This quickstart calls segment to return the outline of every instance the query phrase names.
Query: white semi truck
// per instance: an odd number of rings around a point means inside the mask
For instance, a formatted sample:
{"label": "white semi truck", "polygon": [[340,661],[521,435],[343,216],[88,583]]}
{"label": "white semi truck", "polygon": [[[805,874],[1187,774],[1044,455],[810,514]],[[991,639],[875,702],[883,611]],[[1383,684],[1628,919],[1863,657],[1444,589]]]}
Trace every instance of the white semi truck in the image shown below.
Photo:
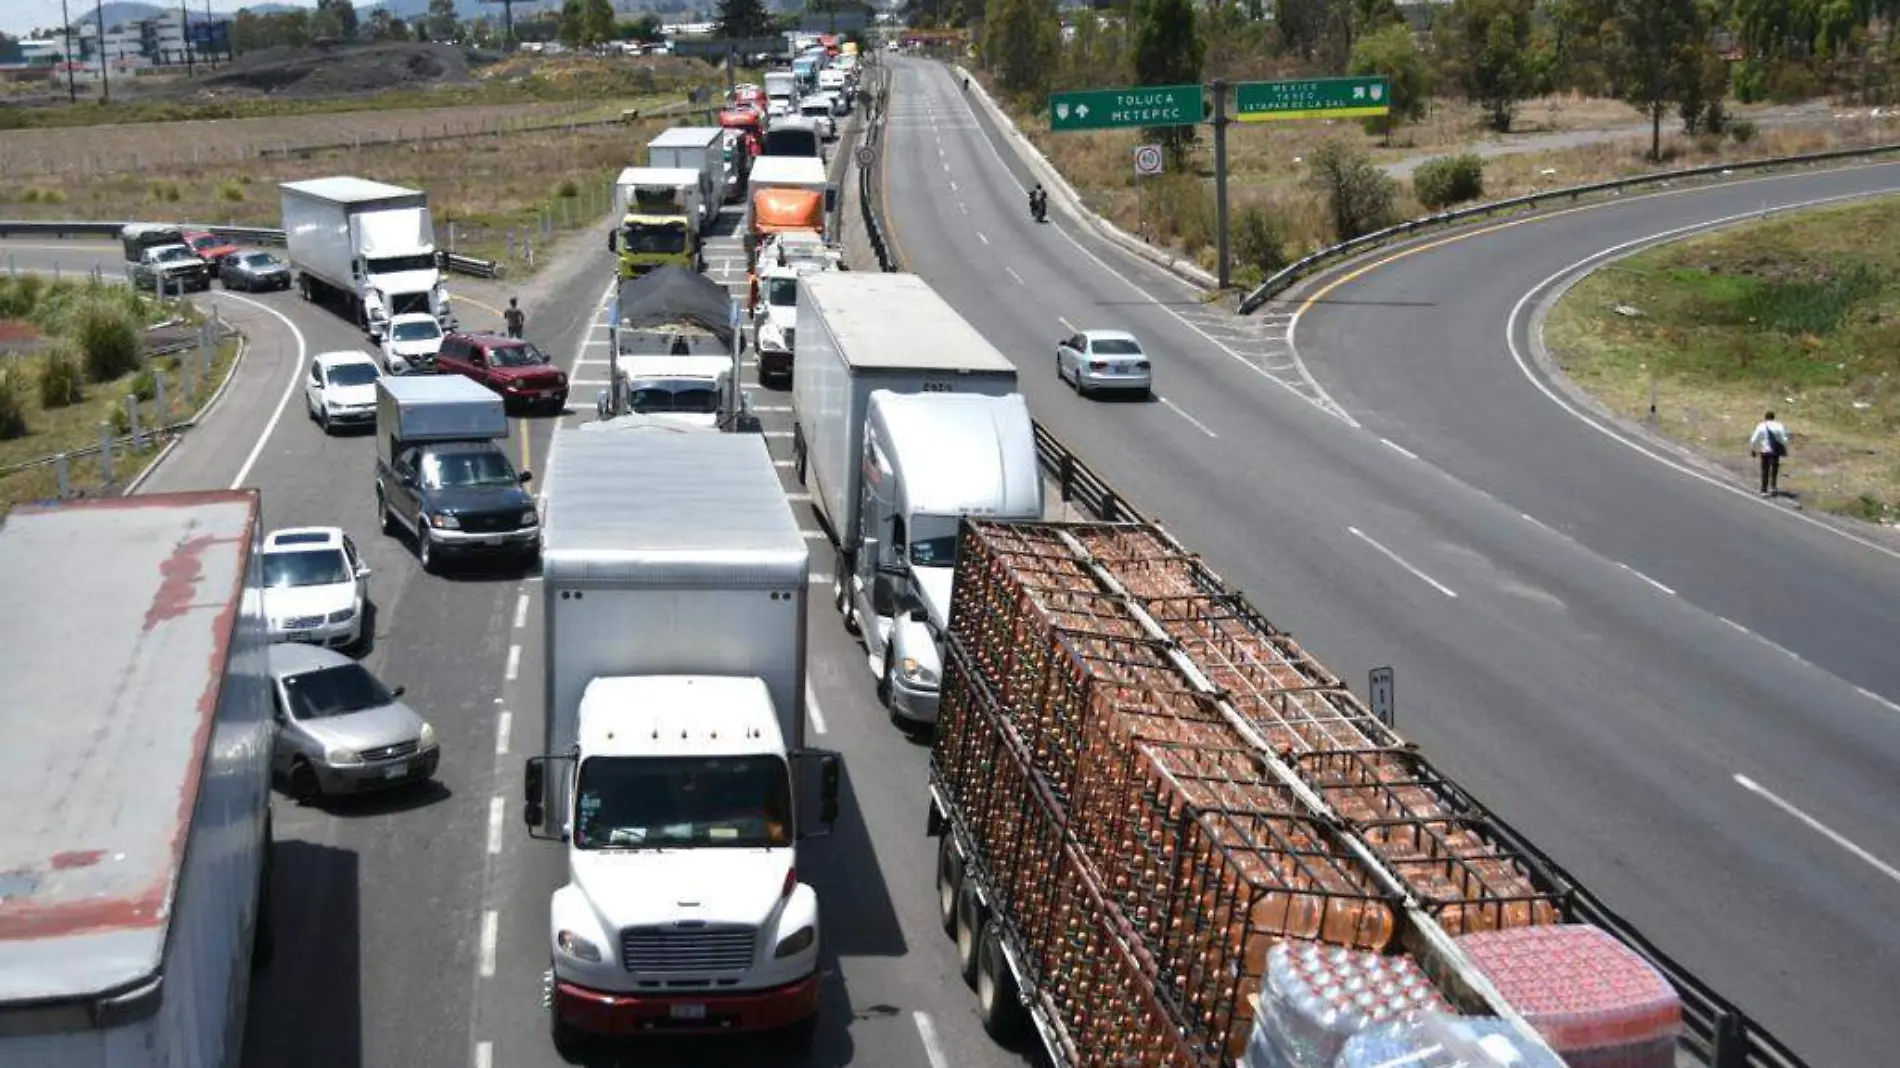
{"label": "white semi truck", "polygon": [[566,842],[569,880],[552,897],[549,924],[552,983],[549,1023],[556,1047],[566,1055],[593,1039],[650,1032],[784,1031],[787,1044],[808,1045],[816,1026],[821,984],[819,907],[814,888],[798,879],[797,841],[827,831],[837,816],[838,756],[804,748],[807,549],[762,438],[755,435],[705,433],[563,434],[551,455],[544,493],[545,754],[527,761],[525,819],[532,835]]}
{"label": "white semi truck", "polygon": [[439,267],[432,220],[426,193],[353,177],[334,177],[282,183],[280,189],[287,252],[299,291],[307,301],[329,296],[342,301],[351,318],[380,343],[392,316],[409,313],[431,313],[445,332],[456,324],[443,274]]}
{"label": "white semi truck", "polygon": [[0,600],[20,610],[0,614],[0,740],[0,805],[7,827],[0,835],[0,1064],[12,1068],[235,1068],[240,1060],[252,971],[270,956],[269,900],[272,703],[260,585],[260,511],[256,493],[222,491],[16,507],[0,525]]}
{"label": "white semi truck", "polygon": [[811,484],[815,510],[837,553],[833,595],[848,630],[861,636],[887,708],[900,726],[934,721],[941,673],[938,643],[947,623],[957,526],[962,517],[1040,519],[1043,503],[1034,432],[1013,364],[918,276],[894,273],[822,272],[799,277],[793,369],[793,465],[801,484]]}

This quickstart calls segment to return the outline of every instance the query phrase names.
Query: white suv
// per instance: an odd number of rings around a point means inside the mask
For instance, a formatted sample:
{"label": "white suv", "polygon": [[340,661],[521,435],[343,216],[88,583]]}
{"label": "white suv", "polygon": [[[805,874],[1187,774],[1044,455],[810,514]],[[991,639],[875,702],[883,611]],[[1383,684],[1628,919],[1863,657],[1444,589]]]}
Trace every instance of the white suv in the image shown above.
{"label": "white suv", "polygon": [[263,575],[263,603],[270,640],[312,643],[327,647],[352,648],[361,642],[370,568],[363,564],[352,539],[337,527],[309,527],[275,530],[266,536],[261,559]]}
{"label": "white suv", "polygon": [[373,357],[358,351],[323,352],[313,358],[303,380],[307,412],[327,433],[336,425],[373,425],[376,417],[376,383],[383,373]]}

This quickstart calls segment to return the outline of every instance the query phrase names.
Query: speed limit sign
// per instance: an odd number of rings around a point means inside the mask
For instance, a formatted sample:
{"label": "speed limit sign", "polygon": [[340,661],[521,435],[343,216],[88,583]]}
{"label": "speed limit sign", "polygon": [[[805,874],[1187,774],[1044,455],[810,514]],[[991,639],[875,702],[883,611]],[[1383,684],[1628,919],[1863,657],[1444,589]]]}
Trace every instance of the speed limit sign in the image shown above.
{"label": "speed limit sign", "polygon": [[1137,175],[1146,176],[1160,175],[1163,170],[1163,158],[1161,146],[1152,144],[1138,145],[1134,152],[1134,170]]}

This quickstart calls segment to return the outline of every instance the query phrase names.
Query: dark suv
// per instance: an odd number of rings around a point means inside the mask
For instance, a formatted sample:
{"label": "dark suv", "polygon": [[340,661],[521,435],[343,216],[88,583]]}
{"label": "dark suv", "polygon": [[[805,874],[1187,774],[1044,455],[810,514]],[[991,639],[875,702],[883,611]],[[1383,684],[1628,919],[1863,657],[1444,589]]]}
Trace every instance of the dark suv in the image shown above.
{"label": "dark suv", "polygon": [[445,336],[435,360],[438,373],[458,374],[472,379],[500,395],[506,403],[522,407],[545,406],[558,413],[564,410],[569,390],[568,377],[539,349],[525,340],[497,335],[454,332]]}

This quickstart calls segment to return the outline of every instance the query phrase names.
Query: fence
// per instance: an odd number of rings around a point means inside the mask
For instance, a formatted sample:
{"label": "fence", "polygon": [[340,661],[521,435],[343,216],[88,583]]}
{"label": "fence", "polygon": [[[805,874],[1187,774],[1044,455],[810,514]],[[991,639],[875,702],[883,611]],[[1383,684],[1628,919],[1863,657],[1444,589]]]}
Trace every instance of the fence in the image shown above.
{"label": "fence", "polygon": [[[859,167],[859,201],[866,233],[881,270],[887,272],[899,270],[900,265],[884,234],[884,230],[875,207],[877,163],[874,158],[873,165]],[[881,153],[883,127],[888,116],[890,73],[882,64],[877,64],[879,87],[874,95],[860,143],[876,153]]]}
{"label": "fence", "polygon": [[1648,185],[1755,170],[1820,163],[1900,152],[1900,143],[1877,146],[1835,150],[1791,156],[1714,164],[1555,189],[1423,217],[1324,248],[1299,260],[1266,279],[1241,301],[1238,314],[1250,314],[1272,297],[1329,264],[1424,231],[1520,209],[1532,209],[1546,203]]}
{"label": "fence", "polygon": [[[0,238],[15,236],[65,238],[91,237],[115,240],[130,221],[68,220],[63,221],[0,220]],[[177,225],[181,229],[205,231],[241,243],[261,246],[284,247],[286,234],[280,229],[182,223]],[[496,278],[502,274],[502,265],[494,261],[484,260],[438,251],[438,262],[444,270],[480,278]]]}

